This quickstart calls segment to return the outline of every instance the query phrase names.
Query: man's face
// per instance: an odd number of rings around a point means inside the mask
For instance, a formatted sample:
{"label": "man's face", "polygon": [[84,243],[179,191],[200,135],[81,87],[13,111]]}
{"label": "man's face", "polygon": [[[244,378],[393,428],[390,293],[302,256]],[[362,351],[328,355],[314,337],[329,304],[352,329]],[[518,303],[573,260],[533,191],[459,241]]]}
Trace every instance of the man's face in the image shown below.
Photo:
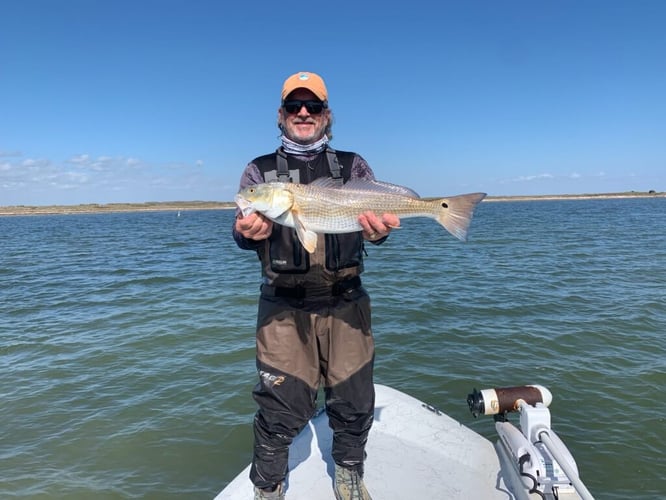
{"label": "man's face", "polygon": [[[320,113],[316,114],[307,112],[306,106],[301,106],[299,110],[295,113],[289,113],[281,106],[279,110],[279,121],[282,125],[284,135],[289,139],[297,143],[305,145],[311,144],[317,141],[323,137],[330,118],[330,111],[325,109]],[[284,101],[320,101],[312,92],[306,89],[295,89]]]}

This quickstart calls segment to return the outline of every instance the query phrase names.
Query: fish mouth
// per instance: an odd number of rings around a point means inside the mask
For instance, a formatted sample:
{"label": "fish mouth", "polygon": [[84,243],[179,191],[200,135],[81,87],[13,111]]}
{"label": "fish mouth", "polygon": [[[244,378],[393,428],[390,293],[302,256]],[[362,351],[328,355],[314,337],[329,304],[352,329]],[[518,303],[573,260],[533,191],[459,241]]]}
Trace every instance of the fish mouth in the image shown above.
{"label": "fish mouth", "polygon": [[243,216],[247,216],[256,211],[252,205],[252,203],[243,197],[239,194],[237,194],[234,200],[236,204],[239,208]]}

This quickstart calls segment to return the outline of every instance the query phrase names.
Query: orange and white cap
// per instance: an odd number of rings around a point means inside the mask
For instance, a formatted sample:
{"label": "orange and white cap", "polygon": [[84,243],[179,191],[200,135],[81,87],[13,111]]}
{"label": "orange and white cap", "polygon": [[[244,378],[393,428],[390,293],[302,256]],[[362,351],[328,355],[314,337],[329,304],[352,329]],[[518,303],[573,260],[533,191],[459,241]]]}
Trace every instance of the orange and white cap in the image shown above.
{"label": "orange and white cap", "polygon": [[302,88],[309,90],[318,98],[325,103],[328,98],[327,90],[323,79],[317,74],[309,72],[299,72],[292,75],[285,80],[282,90],[281,98],[283,102],[291,92],[297,89]]}

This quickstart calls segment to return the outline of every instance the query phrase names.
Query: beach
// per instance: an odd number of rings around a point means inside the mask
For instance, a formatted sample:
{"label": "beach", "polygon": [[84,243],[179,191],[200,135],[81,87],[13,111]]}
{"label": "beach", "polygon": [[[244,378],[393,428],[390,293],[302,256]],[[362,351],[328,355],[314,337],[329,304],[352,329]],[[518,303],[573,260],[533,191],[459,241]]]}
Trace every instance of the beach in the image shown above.
{"label": "beach", "polygon": [[161,202],[127,203],[93,204],[29,206],[27,205],[5,206],[0,207],[0,216],[23,215],[45,215],[68,214],[103,213],[136,212],[177,211],[232,209],[236,205],[232,202],[212,202],[196,201],[194,202]]}

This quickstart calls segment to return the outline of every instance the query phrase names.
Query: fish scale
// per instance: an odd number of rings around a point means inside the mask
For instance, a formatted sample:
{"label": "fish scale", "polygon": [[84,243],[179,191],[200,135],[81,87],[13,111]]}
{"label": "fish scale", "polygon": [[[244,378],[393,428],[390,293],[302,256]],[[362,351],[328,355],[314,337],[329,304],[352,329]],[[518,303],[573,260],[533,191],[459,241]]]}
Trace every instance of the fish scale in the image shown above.
{"label": "fish scale", "polygon": [[404,195],[390,195],[384,191],[350,188],[328,189],[322,194],[322,188],[308,184],[286,184],[284,188],[295,194],[295,202],[298,207],[303,219],[307,221],[308,228],[315,232],[322,233],[343,233],[363,230],[358,221],[358,215],[363,212],[370,211],[380,214],[387,213],[392,213],[404,218],[411,217],[432,217],[436,209],[432,201],[409,197]]}

